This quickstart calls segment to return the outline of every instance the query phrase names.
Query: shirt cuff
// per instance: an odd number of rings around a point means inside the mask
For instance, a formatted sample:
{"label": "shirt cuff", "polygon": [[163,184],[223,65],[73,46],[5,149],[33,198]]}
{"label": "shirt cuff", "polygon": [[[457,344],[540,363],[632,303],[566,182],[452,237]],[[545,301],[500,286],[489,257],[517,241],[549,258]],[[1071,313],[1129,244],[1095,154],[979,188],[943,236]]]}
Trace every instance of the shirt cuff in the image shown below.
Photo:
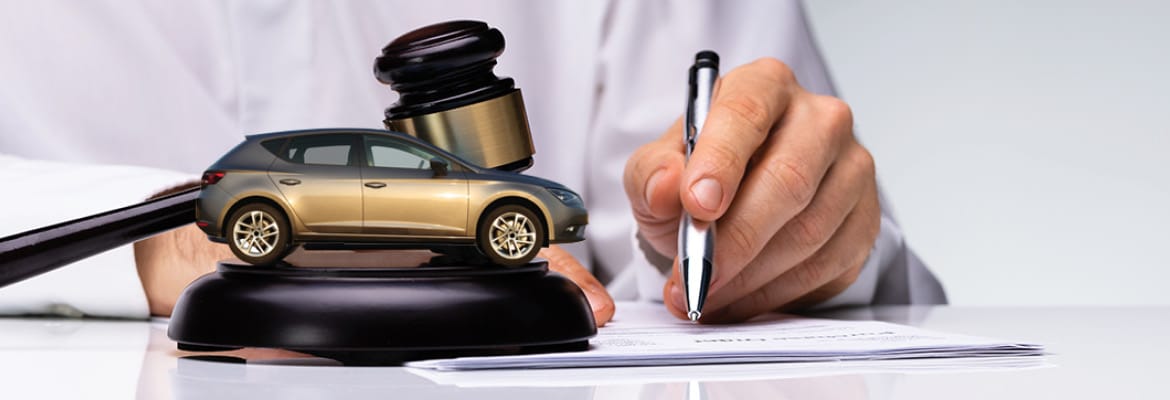
{"label": "shirt cuff", "polygon": [[631,260],[609,283],[607,289],[615,300],[624,301],[640,301],[663,302],[662,290],[673,265],[673,259],[659,254],[650,247],[635,228],[630,230],[631,248],[635,250]]}

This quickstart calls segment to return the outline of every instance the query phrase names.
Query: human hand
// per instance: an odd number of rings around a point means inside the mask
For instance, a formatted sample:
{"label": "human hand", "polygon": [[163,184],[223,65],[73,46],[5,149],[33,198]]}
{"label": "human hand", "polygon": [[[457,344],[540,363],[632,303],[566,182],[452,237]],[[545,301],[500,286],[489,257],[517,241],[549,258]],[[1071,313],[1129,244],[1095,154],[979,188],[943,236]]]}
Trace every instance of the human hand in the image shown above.
{"label": "human hand", "polygon": [[[701,322],[737,322],[768,311],[796,309],[817,304],[845,290],[858,276],[880,229],[880,214],[873,158],[853,137],[851,109],[841,100],[808,92],[798,84],[790,68],[775,59],[762,59],[735,69],[717,81],[709,113],[689,163],[685,163],[681,119],[655,141],[642,146],[628,159],[623,182],[642,236],[660,254],[677,256],[677,237],[680,214],[684,210],[700,221],[717,221],[712,277]],[[665,305],[673,315],[686,319],[686,308],[675,256],[674,271],[664,288]]]}
{"label": "human hand", "polygon": [[[170,316],[178,297],[186,286],[197,278],[214,270],[217,263],[222,260],[235,258],[227,246],[209,241],[204,233],[193,225],[188,225],[135,243],[134,248],[137,267],[152,315]],[[549,268],[564,275],[581,287],[592,307],[596,323],[600,327],[610,320],[614,312],[614,302],[601,283],[568,252],[554,245],[541,251],[540,256],[549,260]],[[370,267],[383,265],[385,261],[381,256],[372,252],[321,251],[307,252],[299,249],[287,258],[295,262],[327,265],[338,257],[345,257],[354,267]],[[434,255],[425,251],[415,252],[402,252],[405,263],[426,262]]]}
{"label": "human hand", "polygon": [[547,259],[549,263],[549,269],[560,273],[568,278],[580,287],[589,301],[597,326],[601,327],[611,320],[615,311],[614,301],[604,286],[570,253],[557,245],[552,245],[541,250],[538,256]]}
{"label": "human hand", "polygon": [[193,224],[184,226],[134,243],[135,259],[139,276],[146,296],[151,314],[157,316],[170,316],[180,294],[185,287],[197,278],[215,270],[218,261],[235,258],[227,245],[209,241],[204,233]]}

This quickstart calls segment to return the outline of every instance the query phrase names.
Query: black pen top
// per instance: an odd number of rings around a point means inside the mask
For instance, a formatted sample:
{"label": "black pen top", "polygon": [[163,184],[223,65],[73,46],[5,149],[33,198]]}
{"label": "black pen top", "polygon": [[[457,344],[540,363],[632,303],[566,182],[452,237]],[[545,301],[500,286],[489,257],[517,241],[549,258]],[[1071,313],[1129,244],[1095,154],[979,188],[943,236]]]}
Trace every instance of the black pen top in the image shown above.
{"label": "black pen top", "polygon": [[713,51],[709,50],[705,50],[697,53],[695,57],[695,61],[694,68],[701,68],[708,67],[718,69],[719,65],[719,56]]}

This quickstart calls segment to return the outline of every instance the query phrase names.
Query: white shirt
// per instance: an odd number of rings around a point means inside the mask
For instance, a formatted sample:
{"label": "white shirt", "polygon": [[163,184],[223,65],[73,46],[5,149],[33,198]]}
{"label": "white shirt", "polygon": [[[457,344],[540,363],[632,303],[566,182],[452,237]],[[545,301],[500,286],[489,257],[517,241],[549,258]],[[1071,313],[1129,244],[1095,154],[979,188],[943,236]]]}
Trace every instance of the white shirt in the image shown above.
{"label": "white shirt", "polygon": [[[503,31],[508,45],[495,70],[497,75],[513,77],[523,92],[537,151],[531,174],[553,179],[581,192],[591,213],[587,242],[568,248],[606,280],[617,299],[660,299],[664,277],[647,262],[634,239],[635,224],[621,182],[625,161],[637,147],[660,135],[684,112],[687,69],[696,51],[709,48],[719,53],[724,72],[760,57],[775,57],[791,65],[805,89],[832,95],[832,85],[807,28],[799,2],[780,1],[675,2],[671,1],[442,1],[224,1],[133,3],[110,0],[84,3],[47,1],[0,4],[0,45],[10,56],[0,67],[0,152],[31,159],[138,166],[180,171],[192,179],[246,134],[318,127],[382,127],[382,112],[397,96],[373,78],[372,62],[387,42],[413,28],[453,19],[480,19]],[[27,311],[63,302],[92,315],[145,316],[140,312],[116,312],[107,305],[143,303],[140,286],[135,293],[126,282],[136,278],[132,261],[124,258],[82,261],[103,264],[102,269],[74,265],[45,276],[24,283],[41,289],[16,296],[17,286],[0,290],[1,312]],[[881,234],[857,282],[827,305],[891,302],[944,302],[941,287],[905,246],[894,219],[883,216]],[[127,187],[100,187],[72,191],[88,199],[69,198],[43,180],[31,179],[21,193],[41,193],[38,198],[64,196],[50,208],[34,205],[20,226],[58,222],[71,215],[134,202],[165,185],[156,180],[128,177]],[[91,298],[66,299],[62,293],[87,293],[96,286],[111,286],[124,297],[102,295],[107,306],[93,308]],[[102,168],[76,168],[76,179],[101,179]],[[0,220],[1,233],[14,233],[6,213]],[[98,276],[82,275],[88,271],[104,271]],[[0,200],[7,210],[12,198]]]}

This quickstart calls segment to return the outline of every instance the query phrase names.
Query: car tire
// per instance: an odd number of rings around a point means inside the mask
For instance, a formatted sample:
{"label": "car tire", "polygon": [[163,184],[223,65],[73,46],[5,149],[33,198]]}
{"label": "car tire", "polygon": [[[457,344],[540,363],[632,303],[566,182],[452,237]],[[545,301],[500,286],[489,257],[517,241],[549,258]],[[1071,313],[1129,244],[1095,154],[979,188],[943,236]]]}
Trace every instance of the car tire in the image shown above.
{"label": "car tire", "polygon": [[544,245],[545,241],[545,227],[534,211],[527,207],[519,205],[503,205],[489,211],[478,228],[477,237],[477,244],[480,250],[492,263],[508,267],[513,267],[525,265],[533,259]]}
{"label": "car tire", "polygon": [[235,256],[245,262],[255,265],[272,265],[283,259],[291,249],[291,230],[287,219],[281,211],[274,207],[264,203],[250,203],[241,207],[234,212],[228,221],[225,232],[229,247]]}

